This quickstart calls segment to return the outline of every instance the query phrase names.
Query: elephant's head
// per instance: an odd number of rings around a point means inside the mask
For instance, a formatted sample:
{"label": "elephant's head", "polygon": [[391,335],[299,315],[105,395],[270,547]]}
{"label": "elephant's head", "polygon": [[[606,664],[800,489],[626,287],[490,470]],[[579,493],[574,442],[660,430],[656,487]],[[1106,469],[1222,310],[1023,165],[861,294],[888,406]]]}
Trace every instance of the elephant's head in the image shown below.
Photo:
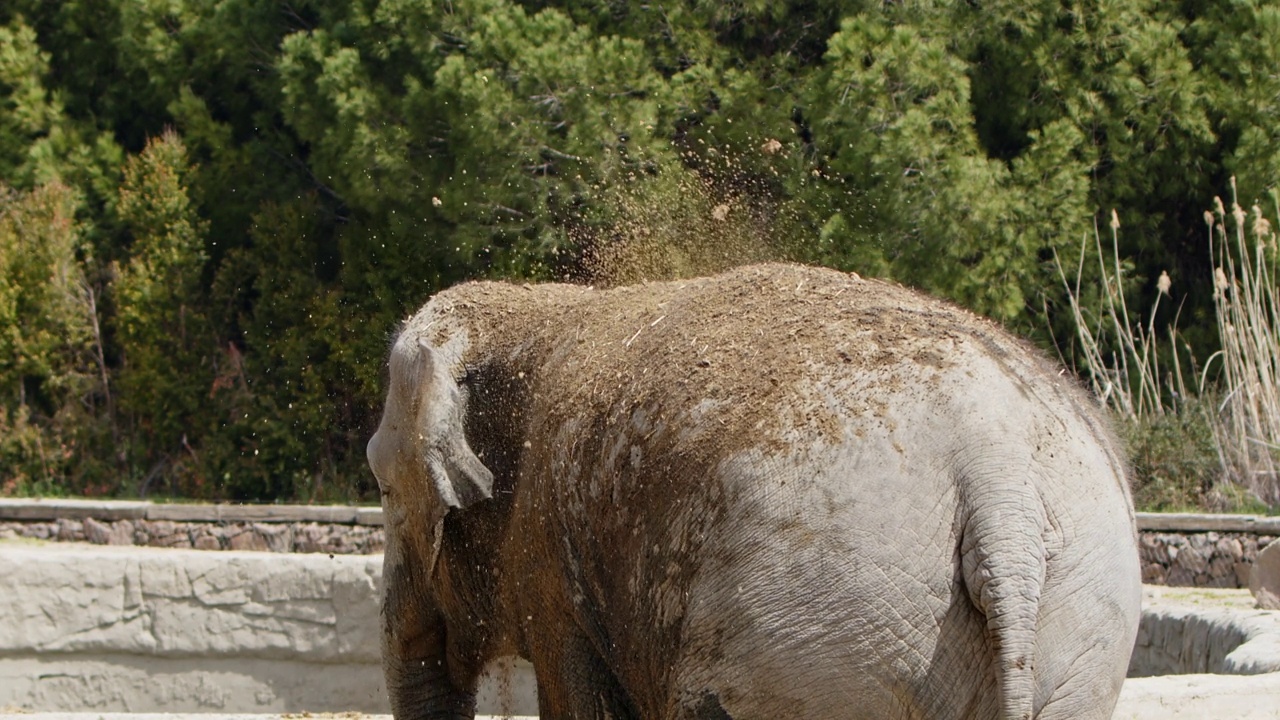
{"label": "elephant's head", "polygon": [[368,444],[367,457],[383,496],[387,525],[394,527],[410,516],[430,527],[438,526],[450,508],[463,508],[491,496],[493,476],[472,450],[464,434],[464,421],[468,400],[467,390],[454,378],[454,368],[458,363],[450,361],[450,354],[435,347],[415,333],[405,332],[395,344],[390,357],[390,386],[380,426]]}
{"label": "elephant's head", "polygon": [[450,509],[461,509],[492,495],[493,475],[471,448],[464,434],[469,389],[455,378],[454,369],[460,367],[458,346],[433,347],[412,324],[399,338],[391,351],[389,390],[380,426],[368,444],[367,457],[382,492],[387,541],[384,560],[383,651],[388,693],[394,713],[399,718],[469,718],[474,716],[474,681],[458,683],[450,675],[443,620],[430,587],[441,551],[444,520]]}

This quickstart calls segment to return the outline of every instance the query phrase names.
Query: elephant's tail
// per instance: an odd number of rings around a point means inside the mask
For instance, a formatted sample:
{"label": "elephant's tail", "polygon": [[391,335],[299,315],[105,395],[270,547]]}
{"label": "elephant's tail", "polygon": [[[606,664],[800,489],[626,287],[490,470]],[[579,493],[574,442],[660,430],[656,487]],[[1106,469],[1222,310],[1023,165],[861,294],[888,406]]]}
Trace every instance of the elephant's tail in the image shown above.
{"label": "elephant's tail", "polygon": [[1034,710],[1035,688],[1033,661],[1040,596],[1046,573],[1044,535],[1046,517],[1042,500],[1034,487],[1025,477],[1014,480],[1003,477],[968,482],[963,492],[965,518],[960,545],[963,576],[971,601],[986,618],[987,634],[994,652],[1000,707],[1001,720],[1031,720]]}

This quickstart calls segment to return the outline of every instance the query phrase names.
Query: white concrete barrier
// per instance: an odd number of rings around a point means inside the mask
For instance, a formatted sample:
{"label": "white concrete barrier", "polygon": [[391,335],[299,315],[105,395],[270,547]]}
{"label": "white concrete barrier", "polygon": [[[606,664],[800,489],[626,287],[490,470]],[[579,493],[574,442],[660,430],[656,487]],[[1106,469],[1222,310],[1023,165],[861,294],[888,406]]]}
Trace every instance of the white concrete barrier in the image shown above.
{"label": "white concrete barrier", "polygon": [[[379,590],[382,556],[187,551],[58,543],[7,543],[0,543],[0,706],[43,711],[196,712],[388,712],[379,656]],[[509,664],[483,686],[479,702],[482,712],[536,713],[534,680],[528,664]]]}
{"label": "white concrete barrier", "polygon": [[1140,677],[1197,674],[1252,675],[1280,672],[1280,612],[1254,609],[1254,598],[1244,589],[1199,589],[1146,586],[1144,590],[1143,615],[1128,673],[1131,678]]}

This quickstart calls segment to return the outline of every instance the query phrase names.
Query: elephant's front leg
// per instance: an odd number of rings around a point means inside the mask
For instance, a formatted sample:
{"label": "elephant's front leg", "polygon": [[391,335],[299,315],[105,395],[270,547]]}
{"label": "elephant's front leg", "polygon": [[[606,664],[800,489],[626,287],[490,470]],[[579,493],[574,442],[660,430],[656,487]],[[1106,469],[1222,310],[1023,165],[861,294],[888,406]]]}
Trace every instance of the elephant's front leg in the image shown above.
{"label": "elephant's front leg", "polygon": [[544,637],[555,637],[559,641],[553,646],[542,648],[534,662],[537,679],[540,720],[637,720],[641,716],[617,679],[591,645],[588,639],[574,631],[562,633],[548,633]]}
{"label": "elephant's front leg", "polygon": [[472,720],[475,715],[475,688],[463,687],[450,672],[444,620],[421,587],[413,582],[413,575],[406,564],[387,564],[384,570],[385,587],[382,614],[383,635],[382,640],[385,681],[392,711],[396,720]]}

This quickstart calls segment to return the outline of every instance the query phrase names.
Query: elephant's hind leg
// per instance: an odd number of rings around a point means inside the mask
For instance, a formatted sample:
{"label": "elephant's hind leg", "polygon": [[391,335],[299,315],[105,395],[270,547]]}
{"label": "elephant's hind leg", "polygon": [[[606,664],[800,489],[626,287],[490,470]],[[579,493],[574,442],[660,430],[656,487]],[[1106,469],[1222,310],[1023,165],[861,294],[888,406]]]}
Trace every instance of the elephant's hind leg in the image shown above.
{"label": "elephant's hind leg", "polygon": [[534,660],[539,704],[539,717],[544,720],[639,720],[640,715],[617,679],[584,636],[572,635],[547,652],[544,656]]}

